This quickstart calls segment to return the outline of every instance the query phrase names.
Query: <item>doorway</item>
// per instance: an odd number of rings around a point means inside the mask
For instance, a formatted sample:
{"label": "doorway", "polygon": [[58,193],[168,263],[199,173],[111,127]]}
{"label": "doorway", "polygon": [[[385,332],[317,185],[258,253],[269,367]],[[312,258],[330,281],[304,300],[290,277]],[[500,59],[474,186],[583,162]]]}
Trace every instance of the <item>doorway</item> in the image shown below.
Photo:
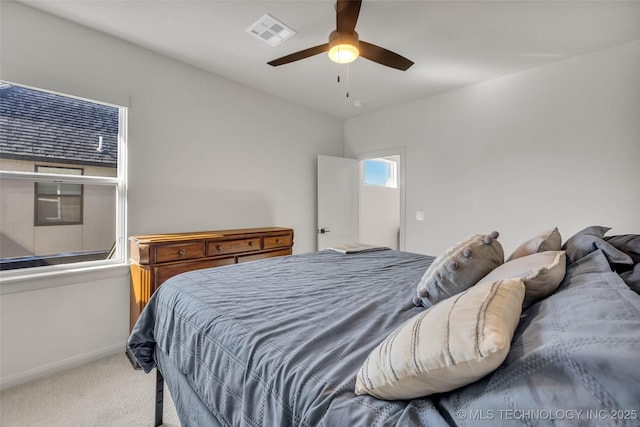
{"label": "doorway", "polygon": [[[352,159],[319,155],[318,159],[317,250],[323,250],[330,246],[357,242],[385,246],[401,250],[405,249],[405,180],[404,167],[406,155],[404,147],[398,147],[393,149],[364,153]],[[377,160],[387,164],[386,168],[396,170],[392,177],[388,175],[384,181],[385,188],[377,188],[370,183],[365,185],[365,164],[366,160]],[[383,179],[378,177],[376,182],[380,183]],[[385,184],[391,184],[395,179],[395,186]],[[379,165],[372,162],[374,168]]]}

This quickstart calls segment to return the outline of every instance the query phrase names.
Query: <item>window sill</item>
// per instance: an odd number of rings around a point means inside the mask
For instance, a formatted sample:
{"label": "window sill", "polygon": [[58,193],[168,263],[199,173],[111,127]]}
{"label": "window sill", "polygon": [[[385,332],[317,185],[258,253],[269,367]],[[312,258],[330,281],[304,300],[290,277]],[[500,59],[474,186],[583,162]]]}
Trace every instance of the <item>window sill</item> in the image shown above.
{"label": "window sill", "polygon": [[129,264],[122,262],[103,265],[83,267],[69,267],[39,272],[15,274],[15,270],[4,272],[0,274],[0,295],[5,294],[30,291],[54,287],[71,285],[99,280],[122,277],[127,277],[129,274]]}

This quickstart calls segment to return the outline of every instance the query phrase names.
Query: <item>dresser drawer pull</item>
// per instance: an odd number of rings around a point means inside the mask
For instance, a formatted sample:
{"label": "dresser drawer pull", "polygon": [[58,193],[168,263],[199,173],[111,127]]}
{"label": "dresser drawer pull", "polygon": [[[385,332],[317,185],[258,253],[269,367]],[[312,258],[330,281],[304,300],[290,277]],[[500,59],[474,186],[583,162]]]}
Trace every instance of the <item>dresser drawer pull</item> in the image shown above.
{"label": "dresser drawer pull", "polygon": [[249,246],[253,246],[254,242],[253,241],[249,241],[248,244]]}
{"label": "dresser drawer pull", "polygon": [[276,243],[280,243],[280,239],[276,239],[275,242]]}
{"label": "dresser drawer pull", "polygon": [[219,245],[215,247],[217,248],[216,249],[219,251],[223,251],[225,249],[221,246]]}
{"label": "dresser drawer pull", "polygon": [[178,255],[181,256],[183,256],[185,253],[185,251],[181,249],[178,251]]}

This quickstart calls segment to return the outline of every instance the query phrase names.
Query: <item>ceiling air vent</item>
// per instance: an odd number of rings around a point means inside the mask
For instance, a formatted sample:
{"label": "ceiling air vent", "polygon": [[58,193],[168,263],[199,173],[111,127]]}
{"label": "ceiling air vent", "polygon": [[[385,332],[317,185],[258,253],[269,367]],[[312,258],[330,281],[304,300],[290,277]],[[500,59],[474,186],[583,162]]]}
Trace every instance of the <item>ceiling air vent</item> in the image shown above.
{"label": "ceiling air vent", "polygon": [[268,14],[265,15],[248,28],[246,31],[266,43],[273,47],[277,46],[289,38],[296,34],[296,32],[275,18]]}

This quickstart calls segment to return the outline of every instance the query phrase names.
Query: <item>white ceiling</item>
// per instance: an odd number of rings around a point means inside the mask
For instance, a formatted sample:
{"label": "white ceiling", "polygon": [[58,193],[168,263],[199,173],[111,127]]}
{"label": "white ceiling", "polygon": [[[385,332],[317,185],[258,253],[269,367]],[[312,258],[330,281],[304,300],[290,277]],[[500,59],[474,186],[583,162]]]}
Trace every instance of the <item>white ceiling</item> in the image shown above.
{"label": "white ceiling", "polygon": [[[385,67],[361,58],[348,66],[348,90],[351,95],[347,98],[347,66],[332,63],[325,54],[278,67],[267,66],[268,61],[293,52],[327,42],[329,33],[335,29],[334,2],[329,0],[247,1],[189,0],[19,0],[24,3],[95,29],[329,115],[346,118],[558,61],[577,55],[640,39],[640,1],[534,1],[512,0],[438,1],[364,0],[356,28],[361,39],[394,51],[414,61],[415,65],[405,72]],[[267,12],[298,32],[295,36],[274,48],[248,34],[245,30]],[[362,106],[356,107],[353,101],[362,101]],[[339,73],[343,83],[336,83]]]}

